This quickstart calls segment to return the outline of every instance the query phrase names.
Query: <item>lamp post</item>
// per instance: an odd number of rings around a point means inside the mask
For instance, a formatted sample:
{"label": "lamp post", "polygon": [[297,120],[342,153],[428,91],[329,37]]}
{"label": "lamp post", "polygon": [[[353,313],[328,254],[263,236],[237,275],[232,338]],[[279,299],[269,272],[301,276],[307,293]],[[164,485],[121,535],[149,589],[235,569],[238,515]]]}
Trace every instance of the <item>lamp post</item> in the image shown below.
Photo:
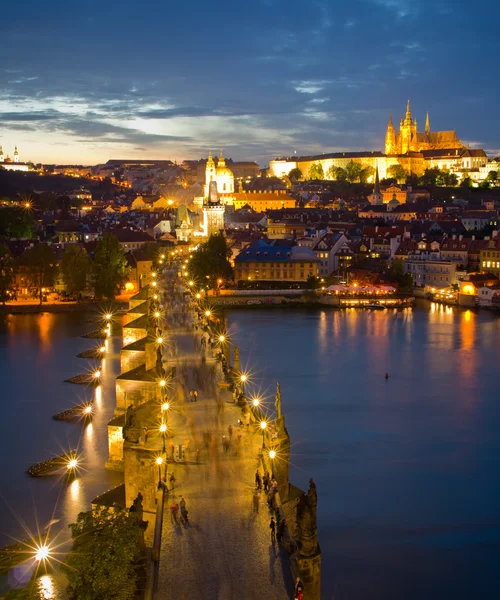
{"label": "lamp post", "polygon": [[162,450],[165,454],[166,450],[166,439],[167,425],[164,423],[163,422],[160,426],[160,432],[162,436]]}
{"label": "lamp post", "polygon": [[262,421],[261,420],[260,425],[262,431],[263,447],[264,448],[265,446],[265,431],[267,427],[267,423],[266,421]]}
{"label": "lamp post", "polygon": [[159,457],[156,458],[156,463],[158,466],[158,490],[161,486],[161,466],[163,463],[163,458],[159,456]]}

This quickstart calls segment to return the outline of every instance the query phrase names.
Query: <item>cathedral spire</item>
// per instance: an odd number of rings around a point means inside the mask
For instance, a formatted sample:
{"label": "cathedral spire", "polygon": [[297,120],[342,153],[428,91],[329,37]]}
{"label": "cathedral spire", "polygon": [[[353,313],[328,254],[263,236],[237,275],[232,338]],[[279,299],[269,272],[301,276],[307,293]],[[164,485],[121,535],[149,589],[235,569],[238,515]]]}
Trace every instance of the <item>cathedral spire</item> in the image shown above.
{"label": "cathedral spire", "polygon": [[380,194],[380,184],[379,173],[378,164],[376,168],[375,185],[374,190],[374,194]]}
{"label": "cathedral spire", "polygon": [[411,113],[410,100],[408,99],[406,111],[406,119],[411,120]]}
{"label": "cathedral spire", "polygon": [[425,133],[430,133],[430,125],[429,114],[427,111],[426,116],[425,129]]}
{"label": "cathedral spire", "polygon": [[218,162],[218,167],[222,167],[225,166],[225,160],[223,156],[223,152],[221,148],[219,159]]}
{"label": "cathedral spire", "polygon": [[386,134],[385,145],[385,154],[397,154],[396,145],[396,136],[394,126],[393,127],[392,115],[390,115]]}

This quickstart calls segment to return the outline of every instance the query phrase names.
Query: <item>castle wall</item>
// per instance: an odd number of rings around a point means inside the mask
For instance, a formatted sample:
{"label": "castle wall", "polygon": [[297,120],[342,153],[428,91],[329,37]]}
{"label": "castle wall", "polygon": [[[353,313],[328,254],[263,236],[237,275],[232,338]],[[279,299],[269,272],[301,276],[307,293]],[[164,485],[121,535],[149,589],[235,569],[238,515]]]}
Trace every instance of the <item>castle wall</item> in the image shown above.
{"label": "castle wall", "polygon": [[146,402],[153,400],[160,400],[160,394],[158,390],[159,386],[154,382],[146,382],[123,380],[117,379],[116,384],[116,405],[115,414],[118,415],[124,413],[130,405],[136,407]]}

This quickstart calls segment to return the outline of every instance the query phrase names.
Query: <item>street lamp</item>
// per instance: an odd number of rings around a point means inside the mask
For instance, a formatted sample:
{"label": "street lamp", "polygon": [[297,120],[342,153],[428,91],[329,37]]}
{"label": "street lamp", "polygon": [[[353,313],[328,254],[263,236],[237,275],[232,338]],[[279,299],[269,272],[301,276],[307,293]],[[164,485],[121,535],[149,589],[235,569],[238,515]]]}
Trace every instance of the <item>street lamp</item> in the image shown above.
{"label": "street lamp", "polygon": [[170,407],[170,406],[169,402],[164,402],[163,404],[162,402],[161,409],[163,411],[168,411]]}
{"label": "street lamp", "polygon": [[167,382],[165,382],[167,381],[163,379],[159,381],[160,388],[161,387],[165,387]]}
{"label": "street lamp", "polygon": [[111,313],[107,313],[105,316],[105,319],[108,321],[112,319],[112,315]]}
{"label": "street lamp", "polygon": [[274,450],[270,450],[269,453],[269,458],[272,460],[276,458],[276,451]]}
{"label": "street lamp", "polygon": [[44,545],[40,546],[36,549],[35,558],[38,562],[44,561],[50,557],[50,550],[48,546],[47,545]]}
{"label": "street lamp", "polygon": [[162,487],[161,486],[161,466],[163,463],[163,458],[160,456],[156,458],[156,463],[158,466],[158,488]]}
{"label": "street lamp", "polygon": [[164,423],[163,422],[160,426],[160,432],[162,435],[162,451],[164,452],[166,451],[165,442],[166,433],[167,429],[167,425]]}
{"label": "street lamp", "polygon": [[201,294],[199,293],[197,293],[196,296],[197,299],[200,299],[201,298]]}
{"label": "street lamp", "polygon": [[224,343],[226,339],[226,337],[225,336],[221,334],[219,337],[219,341],[220,343]]}
{"label": "street lamp", "polygon": [[266,421],[262,421],[261,420],[260,425],[262,431],[263,447],[265,447],[265,431],[267,427],[267,423]]}
{"label": "street lamp", "polygon": [[156,341],[158,344],[162,344],[163,343],[163,339],[162,337],[158,337],[156,340]]}
{"label": "street lamp", "polygon": [[260,402],[260,399],[256,398],[255,397],[252,401],[252,403],[255,408],[259,406]]}
{"label": "street lamp", "polygon": [[205,315],[208,319],[211,315],[211,311],[210,310],[206,310],[205,313]]}
{"label": "street lamp", "polygon": [[93,374],[94,379],[96,380],[100,379],[101,375],[101,371],[100,370],[96,370]]}
{"label": "street lamp", "polygon": [[104,345],[100,347],[99,350],[102,353],[104,353],[106,349]]}
{"label": "street lamp", "polygon": [[189,287],[190,285],[191,287],[194,285],[194,281],[190,281],[189,283]]}
{"label": "street lamp", "polygon": [[155,281],[153,281],[152,284],[153,287],[157,287],[157,282]]}
{"label": "street lamp", "polygon": [[155,278],[157,277],[157,273],[156,272],[152,272],[151,275],[154,279]]}
{"label": "street lamp", "polygon": [[156,319],[160,318],[161,315],[159,311],[156,311],[154,314],[155,318],[158,318]]}

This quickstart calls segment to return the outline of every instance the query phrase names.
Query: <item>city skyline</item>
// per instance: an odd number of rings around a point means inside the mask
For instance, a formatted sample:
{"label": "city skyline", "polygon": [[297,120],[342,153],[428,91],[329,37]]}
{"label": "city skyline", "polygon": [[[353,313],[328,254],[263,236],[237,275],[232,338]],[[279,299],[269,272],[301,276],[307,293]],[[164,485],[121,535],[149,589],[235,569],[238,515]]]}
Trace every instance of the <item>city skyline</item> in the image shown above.
{"label": "city skyline", "polygon": [[488,56],[495,55],[498,45],[493,18],[499,7],[488,1],[484,12],[470,11],[466,3],[395,0],[362,0],[336,3],[263,0],[248,10],[227,2],[166,6],[146,1],[139,9],[130,3],[122,4],[119,12],[89,1],[85,11],[51,2],[22,11],[10,4],[4,10],[3,32],[4,56],[11,57],[0,70],[0,144],[10,157],[16,145],[23,160],[46,163],[96,164],[117,156],[179,159],[205,157],[209,148],[224,147],[224,154],[237,160],[255,160],[264,166],[275,156],[358,150],[383,150],[388,115],[398,122],[410,97],[419,128],[423,129],[427,110],[436,129],[455,130],[466,145],[483,148],[491,155],[500,154],[500,126],[494,120],[498,84],[493,78]]}

